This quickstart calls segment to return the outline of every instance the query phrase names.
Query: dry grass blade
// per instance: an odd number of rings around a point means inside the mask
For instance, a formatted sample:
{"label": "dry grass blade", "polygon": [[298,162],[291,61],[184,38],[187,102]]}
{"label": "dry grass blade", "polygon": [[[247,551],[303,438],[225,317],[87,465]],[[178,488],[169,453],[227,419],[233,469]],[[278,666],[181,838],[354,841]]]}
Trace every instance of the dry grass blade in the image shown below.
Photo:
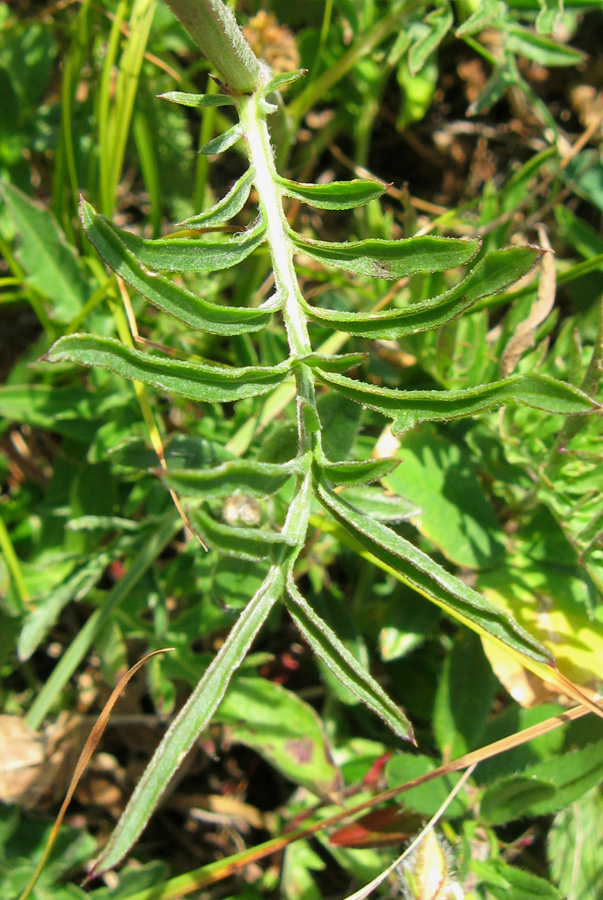
{"label": "dry grass blade", "polygon": [[88,738],[76,765],[71,781],[60,809],[49,835],[46,846],[39,863],[29,883],[18,900],[27,900],[37,881],[45,865],[54,844],[67,809],[82,775],[101,739],[116,701],[130,680],[143,665],[154,656],[173,650],[175,648],[162,648],[145,656],[129,669],[122,677],[114,689],[99,716]]}

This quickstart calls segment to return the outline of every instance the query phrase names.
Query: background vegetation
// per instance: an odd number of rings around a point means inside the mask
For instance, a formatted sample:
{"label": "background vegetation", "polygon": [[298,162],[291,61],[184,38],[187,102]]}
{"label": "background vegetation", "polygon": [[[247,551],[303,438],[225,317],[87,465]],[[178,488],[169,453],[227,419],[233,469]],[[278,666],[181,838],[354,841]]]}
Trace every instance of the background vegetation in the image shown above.
{"label": "background vegetation", "polygon": [[[294,404],[287,390],[230,404],[196,404],[149,391],[102,370],[39,362],[56,338],[78,331],[166,348],[178,358],[193,355],[231,365],[275,365],[288,354],[278,322],[252,339],[200,335],[122,291],[82,234],[76,210],[80,193],[123,228],[150,237],[212,205],[246,168],[236,146],[212,162],[195,151],[231,126],[228,109],[190,110],[156,99],[162,92],[207,90],[207,65],[167,8],[150,0],[114,3],[0,4],[1,341],[0,443],[3,486],[0,537],[3,787],[0,838],[2,896],[16,897],[31,875],[83,739],[120,674],[146,651],[173,645],[177,652],[153,659],[125,694],[77,796],[35,896],[55,899],[85,896],[77,884],[108,835],[173,712],[182,705],[263,576],[262,565],[216,557],[190,537],[157,473],[160,442],[168,465],[197,465],[235,457],[290,458]],[[304,183],[370,174],[391,185],[384,198],[351,213],[317,211],[293,202],[286,212],[298,230],[322,239],[406,237],[424,229],[457,236],[481,235],[487,250],[526,242],[553,247],[538,277],[485,301],[451,324],[397,341],[372,341],[364,375],[376,385],[406,389],[465,388],[518,372],[553,375],[594,395],[599,390],[603,240],[601,3],[409,3],[337,1],[238,7],[250,43],[278,72],[307,67],[308,76],[288,88],[271,126],[281,172]],[[565,701],[507,656],[493,650],[361,553],[316,510],[311,537],[295,573],[312,605],[411,718],[420,750],[402,744],[315,660],[285,615],[273,612],[217,714],[123,871],[92,883],[96,900],[169,897],[200,890],[208,872],[169,879],[227,858],[304,820],[327,815],[343,784],[354,802],[557,713]],[[394,440],[381,415],[327,393],[320,401],[325,449],[332,460],[368,458],[375,444],[405,461],[376,487],[356,489],[354,501],[506,610],[552,651],[563,674],[596,692],[601,680],[603,484],[600,416],[571,420],[515,406],[448,425],[424,424]],[[447,812],[436,838],[387,888],[413,897],[601,897],[603,859],[599,845],[603,723],[590,716],[482,764]],[[289,900],[344,894],[383,870],[405,838],[435,811],[453,782],[449,778],[405,794],[402,820],[380,812],[362,835],[344,833],[293,843],[278,857],[231,867],[238,879],[209,891],[253,900],[279,892]],[[305,257],[299,267],[306,298],[341,311],[421,300],[448,286],[443,275],[419,276],[391,291],[385,283],[327,273]],[[268,256],[259,250],[234,269],[184,279],[202,298],[251,305],[267,290]],[[220,498],[213,510],[230,523],[283,522],[289,499],[285,490],[268,500]],[[311,741],[311,765],[290,754],[290,741]],[[429,894],[420,873],[439,869],[445,886]],[[337,350],[332,333],[315,325],[314,344]]]}

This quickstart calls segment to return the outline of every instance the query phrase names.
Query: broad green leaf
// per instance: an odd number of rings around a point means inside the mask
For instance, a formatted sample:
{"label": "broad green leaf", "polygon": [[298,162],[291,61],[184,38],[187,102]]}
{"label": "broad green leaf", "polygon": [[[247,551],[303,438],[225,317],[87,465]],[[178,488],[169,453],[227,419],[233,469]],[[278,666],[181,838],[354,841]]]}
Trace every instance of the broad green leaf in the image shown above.
{"label": "broad green leaf", "polygon": [[[404,807],[426,816],[431,816],[436,812],[460,777],[459,773],[453,773],[445,777],[436,779],[404,792],[400,799],[403,803]],[[385,776],[388,787],[398,786],[432,771],[437,768],[436,761],[424,755],[412,755],[408,753],[401,753],[391,758],[385,767]],[[453,818],[464,813],[467,806],[466,795],[462,790],[446,810],[446,817]]]}
{"label": "broad green leaf", "polygon": [[237,309],[208,303],[189,291],[160,276],[153,275],[143,269],[132,254],[128,252],[120,239],[119,230],[106,218],[97,214],[90,205],[83,200],[80,204],[80,213],[83,226],[88,238],[108,266],[128,284],[161,310],[174,316],[193,328],[215,334],[231,335],[263,329],[268,324],[273,307]]}
{"label": "broad green leaf", "polygon": [[399,465],[400,460],[392,459],[340,462],[330,462],[326,459],[320,463],[320,467],[326,478],[339,485],[361,485],[368,484],[386,477]]}
{"label": "broad green leaf", "polygon": [[453,14],[448,2],[443,2],[427,15],[423,21],[427,27],[426,32],[411,46],[408,57],[408,62],[411,74],[415,76],[420,72],[428,59],[434,52],[453,25]]}
{"label": "broad green leaf", "polygon": [[210,141],[202,147],[200,152],[205,155],[217,155],[223,153],[236,143],[243,135],[242,125],[238,124],[228,130]]}
{"label": "broad green leaf", "polygon": [[269,558],[274,548],[294,546],[293,542],[283,533],[256,528],[238,527],[221,523],[214,519],[207,513],[200,509],[190,509],[189,514],[192,524],[207,545],[223,554],[253,561]]}
{"label": "broad green leaf", "polygon": [[478,877],[480,886],[487,885],[487,896],[500,900],[556,900],[563,900],[562,896],[554,885],[547,880],[537,875],[509,864],[500,859],[491,859],[486,862],[474,858],[471,863],[471,869]]}
{"label": "broad green leaf", "polygon": [[168,238],[153,240],[146,240],[107,223],[115,235],[140,266],[156,271],[179,272],[212,272],[236,266],[265,241],[266,228],[263,223],[237,236],[232,236],[225,240],[215,241],[205,241],[199,238]]}
{"label": "broad green leaf", "polygon": [[318,371],[317,377],[347,398],[379,412],[392,420],[392,431],[397,434],[423,421],[447,421],[470,416],[511,403],[534,408],[553,414],[564,415],[581,415],[601,409],[599,404],[579,389],[545,375],[518,375],[493,383],[462,390],[444,391],[405,391],[380,387],[352,380],[346,376]]}
{"label": "broad green leaf", "polygon": [[[164,442],[164,458],[168,469],[178,470],[206,468],[216,466],[232,458],[222,445],[196,436],[176,433]],[[147,441],[136,437],[130,437],[109,448],[108,454],[112,464],[129,468],[148,470],[157,468],[158,456]]]}
{"label": "broad green leaf", "polygon": [[392,491],[410,499],[420,509],[412,522],[447,558],[458,565],[469,568],[479,568],[499,563],[505,552],[505,536],[474,469],[470,454],[464,445],[438,432],[436,428],[425,425],[420,429],[408,432],[402,438],[398,456],[404,461],[385,481],[385,485]]}
{"label": "broad green leaf", "polygon": [[159,99],[163,99],[183,106],[203,109],[235,105],[232,96],[224,94],[197,94],[175,91],[171,91],[157,95]]}
{"label": "broad green leaf", "polygon": [[270,564],[264,561],[254,563],[250,561],[228,556],[221,556],[212,570],[211,587],[211,593],[221,608],[239,611],[247,605],[250,599],[256,592],[266,576]]}
{"label": "broad green leaf", "polygon": [[548,666],[554,666],[553,660],[548,651],[509,616],[444,569],[423,552],[385,525],[362,514],[340,497],[319,484],[315,487],[320,501],[335,520],[364,548],[384,563],[403,581],[479,634],[492,637],[526,657]]}
{"label": "broad green leaf", "polygon": [[391,241],[375,239],[340,243],[315,240],[302,237],[289,229],[288,235],[296,251],[319,261],[343,270],[372,277],[394,280],[412,274],[441,271],[469,262],[479,252],[480,239],[458,239],[427,236]]}
{"label": "broad green leaf", "polygon": [[228,221],[240,212],[249,197],[255,174],[253,169],[249,168],[225,196],[208,210],[184,220],[180,225],[192,230],[199,228],[204,228],[216,225],[220,225]]}
{"label": "broad green leaf", "polygon": [[112,338],[96,338],[83,334],[61,337],[49,350],[43,360],[54,362],[66,360],[87,366],[107,369],[123,377],[149,384],[160,390],[177,394],[202,402],[228,402],[266,393],[289,377],[290,370],[287,362],[275,367],[247,367],[230,369],[169,359],[130,348]]}
{"label": "broad green leaf", "polygon": [[500,825],[523,817],[533,804],[550,801],[556,795],[556,789],[550,782],[537,779],[528,773],[524,775],[519,775],[500,780],[488,787],[482,797],[480,804],[480,817],[483,822],[490,825]]}
{"label": "broad green leaf", "polygon": [[262,625],[284,590],[284,574],[281,566],[273,566],[265,580],[246,608],[242,612],[201,680],[169,728],[142,776],[125,810],[95,867],[96,873],[114,868],[135,843],[156,807],[163,793],[188,752],[211,720],[225,694],[233,674],[240,665]]}
{"label": "broad green leaf", "polygon": [[381,196],[388,187],[382,183],[367,180],[337,181],[325,184],[308,184],[298,183],[282,177],[277,177],[277,182],[287,196],[301,201],[315,208],[335,210],[352,209],[363,205]]}
{"label": "broad green leaf", "polygon": [[545,67],[572,67],[584,62],[585,57],[584,53],[559,42],[535,33],[512,22],[507,22],[504,34],[504,42],[507,50],[532,60]]}
{"label": "broad green leaf", "polygon": [[360,423],[361,411],[357,405],[333,390],[318,396],[317,409],[322,426],[321,437],[322,448],[327,458],[332,461],[346,461],[352,449]]}
{"label": "broad green leaf", "polygon": [[[482,741],[482,736],[495,695],[500,686],[484,653],[481,642],[476,635],[465,630],[460,633],[445,660],[442,673],[438,680],[433,716],[433,729],[443,760],[455,759],[476,748]],[[479,683],[479,691],[474,690]]]}
{"label": "broad green leaf", "polygon": [[357,698],[380,717],[399,737],[414,742],[412,726],[405,715],[380,686],[343,644],[325,621],[318,616],[297,589],[291,577],[287,584],[288,595],[286,602],[290,614],[297,627],[316,655],[329,669],[338,680],[354,694]]}
{"label": "broad green leaf", "polygon": [[332,800],[337,799],[343,788],[342,776],[333,761],[322,723],[316,712],[295,694],[276,683],[258,677],[236,677],[213,718],[229,726],[229,742],[245,744],[255,750],[288,779],[305,787],[319,797]]}
{"label": "broad green leaf", "polygon": [[548,833],[547,852],[552,878],[558,885],[563,897],[572,897],[576,900],[593,900],[593,885],[603,885],[603,857],[600,851],[601,845],[601,823],[603,819],[603,796],[601,788],[596,788],[557,814]]}
{"label": "broad green leaf", "polygon": [[222,464],[213,468],[172,470],[166,473],[159,469],[157,473],[165,485],[188,497],[197,497],[203,499],[209,499],[213,497],[224,497],[237,492],[256,497],[263,497],[277,492],[295,472],[300,472],[300,466],[295,464],[279,465],[251,460],[242,460],[237,459]]}
{"label": "broad green leaf", "polygon": [[45,384],[28,384],[24,385],[0,385],[0,415],[13,422],[25,422],[31,427],[37,427],[59,432],[81,441],[89,441],[97,430],[99,422],[115,414],[117,409],[126,405],[123,397],[119,397],[114,394],[110,396],[98,396],[77,387],[57,387]]}
{"label": "broad green leaf", "polygon": [[313,320],[353,334],[369,338],[380,338],[397,339],[407,335],[433,329],[450,321],[471,307],[479,300],[505,289],[531,270],[541,256],[540,249],[528,247],[516,247],[493,252],[480,261],[458,285],[435,297],[405,308],[373,313],[360,313],[330,310],[312,306],[304,301],[303,306],[307,315]]}
{"label": "broad green leaf", "polygon": [[46,210],[39,207],[15,187],[4,181],[1,192],[18,232],[15,255],[26,273],[26,282],[52,302],[51,318],[60,323],[68,323],[79,313],[89,293],[83,271],[72,247],[68,244],[62,231],[53,216]]}

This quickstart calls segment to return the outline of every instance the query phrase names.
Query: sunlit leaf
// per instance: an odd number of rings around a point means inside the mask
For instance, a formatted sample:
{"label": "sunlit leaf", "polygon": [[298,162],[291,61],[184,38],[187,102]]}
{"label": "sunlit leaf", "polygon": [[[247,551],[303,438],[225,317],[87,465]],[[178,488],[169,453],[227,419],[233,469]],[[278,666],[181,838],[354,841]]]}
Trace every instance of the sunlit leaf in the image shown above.
{"label": "sunlit leaf", "polygon": [[119,236],[119,231],[105,217],[97,215],[90,205],[83,200],[80,205],[82,223],[88,238],[104,261],[128,284],[161,310],[181,320],[190,327],[216,334],[234,334],[259,330],[268,323],[273,306],[268,309],[252,308],[237,309],[213,304],[203,300],[191,292],[176,285],[166,278],[148,273],[139,264],[134,255],[127,251]]}
{"label": "sunlit leaf", "polygon": [[463,390],[443,391],[407,391],[385,388],[356,381],[342,375],[320,371],[316,376],[323,382],[333,387],[347,398],[375,410],[392,419],[392,432],[398,433],[423,421],[447,421],[474,415],[480,412],[491,410],[510,403],[527,406],[553,414],[566,415],[581,415],[601,409],[599,404],[579,389],[545,375],[517,375],[497,382]]}
{"label": "sunlit leaf", "polygon": [[289,377],[288,363],[273,367],[247,367],[232,369],[168,359],[130,348],[116,340],[80,334],[67,336],[60,339],[51,347],[44,359],[50,362],[69,361],[92,367],[104,368],[124,377],[151,385],[160,390],[174,393],[202,402],[227,402],[266,393]]}
{"label": "sunlit leaf", "polygon": [[222,224],[228,221],[240,212],[249,197],[255,173],[250,167],[225,196],[209,209],[183,221],[180,225],[189,229],[204,228]]}
{"label": "sunlit leaf", "polygon": [[224,94],[196,94],[177,91],[170,91],[158,95],[158,98],[188,107],[203,109],[234,105],[234,101],[231,96]]}
{"label": "sunlit leaf", "polygon": [[362,313],[331,310],[313,306],[303,301],[304,310],[311,319],[349,333],[369,338],[399,339],[404,336],[432,329],[454,319],[472,306],[479,300],[502,290],[529,272],[540,258],[541,252],[538,248],[518,247],[492,252],[480,261],[458,285],[435,297],[405,308],[373,313]]}
{"label": "sunlit leaf", "polygon": [[167,472],[158,469],[157,473],[165,485],[188,497],[207,499],[214,497],[224,497],[237,492],[256,497],[263,497],[277,492],[296,471],[300,471],[300,466],[295,464],[279,465],[251,460],[240,460],[236,459],[212,468],[171,470]]}
{"label": "sunlit leaf", "polygon": [[356,208],[380,197],[388,186],[369,180],[363,180],[337,181],[324,184],[303,184],[279,177],[277,181],[286,195],[316,208],[336,210]]}
{"label": "sunlit leaf", "polygon": [[426,236],[392,241],[373,239],[340,243],[315,240],[303,237],[290,230],[289,237],[297,252],[304,254],[319,261],[343,270],[373,277],[394,280],[408,275],[426,272],[442,271],[469,262],[478,252],[480,245],[479,239],[460,239]]}
{"label": "sunlit leaf", "polygon": [[189,513],[192,524],[203,540],[209,547],[227,555],[252,561],[256,561],[270,557],[272,550],[276,547],[294,546],[294,542],[285,534],[260,528],[252,528],[232,526],[219,522],[202,509],[191,509]]}

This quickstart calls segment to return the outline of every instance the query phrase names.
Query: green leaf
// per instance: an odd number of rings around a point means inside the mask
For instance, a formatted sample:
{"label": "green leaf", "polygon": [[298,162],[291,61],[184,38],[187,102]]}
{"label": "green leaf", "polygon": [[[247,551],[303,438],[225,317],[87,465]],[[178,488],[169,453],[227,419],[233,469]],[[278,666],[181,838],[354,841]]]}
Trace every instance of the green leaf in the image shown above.
{"label": "green leaf", "polygon": [[325,621],[318,616],[297,589],[291,577],[287,584],[288,595],[285,599],[290,615],[303,636],[319,659],[325,664],[337,679],[355,695],[358,699],[374,712],[400,737],[414,743],[412,726],[405,715],[342,643]]}
{"label": "green leaf", "polygon": [[255,497],[262,497],[276,493],[294,473],[301,471],[300,464],[279,465],[251,460],[240,460],[236,459],[222,464],[213,468],[172,470],[167,473],[157,469],[156,472],[166,486],[173,489],[187,497],[197,497],[202,499],[219,498],[238,492]]}
{"label": "green leaf", "polygon": [[576,900],[593,900],[593,886],[603,884],[603,858],[600,851],[601,841],[601,823],[603,819],[603,796],[600,788],[596,788],[567,808],[562,810],[556,815],[548,834],[547,850],[552,878],[558,885],[563,897],[572,897]]}
{"label": "green leaf", "polygon": [[[434,780],[404,792],[400,799],[406,808],[426,816],[432,816],[445,800],[451,790],[460,779],[459,773],[454,773]],[[385,775],[388,787],[402,785],[409,781],[435,770],[437,765],[433,759],[423,755],[412,755],[408,753],[400,753],[389,760],[385,769]],[[463,790],[452,802],[444,815],[450,819],[461,815],[465,812],[467,804]]]}
{"label": "green leaf", "polygon": [[455,31],[456,36],[460,38],[467,35],[472,35],[481,32],[490,25],[504,20],[508,14],[507,7],[504,0],[484,0],[478,7],[474,9],[469,17]]}
{"label": "green leaf", "polygon": [[514,776],[498,781],[486,789],[480,804],[480,817],[483,822],[492,825],[500,825],[523,817],[533,804],[549,801],[556,795],[555,787],[550,782],[537,779],[530,774]]}
{"label": "green leaf", "polygon": [[204,109],[234,105],[234,100],[231,96],[224,94],[198,94],[175,91],[171,91],[157,95],[159,99],[166,100],[183,106]]}
{"label": "green leaf", "polygon": [[319,797],[332,800],[337,798],[343,788],[342,776],[334,763],[321,720],[315,711],[295,694],[281,686],[262,678],[236,677],[213,718],[228,725],[229,742],[245,744],[255,750],[288,779],[305,787]]}
{"label": "green leaf", "polygon": [[410,48],[408,59],[409,68],[412,75],[416,76],[444,38],[452,26],[453,22],[453,15],[448,2],[443,2],[427,15],[423,21],[428,29]]}
{"label": "green leaf", "polygon": [[217,521],[204,511],[200,509],[190,509],[189,514],[192,524],[208,546],[226,555],[253,561],[269,558],[274,548],[295,546],[295,542],[282,533],[256,528],[237,527],[224,524]]}
{"label": "green leaf", "polygon": [[201,680],[169,728],[142,776],[129,802],[95,868],[96,873],[114,868],[136,841],[156,807],[163,793],[185,757],[211,719],[225,694],[233,674],[240,665],[262,625],[284,590],[284,574],[280,566],[274,566],[253,598],[241,614]]}
{"label": "green leaf", "polygon": [[5,182],[2,186],[1,193],[18,231],[17,244],[15,255],[25,271],[27,283],[52,302],[51,318],[60,323],[68,323],[79,313],[89,294],[83,272],[74,250],[66,241],[63,233],[53,216],[46,210],[39,207],[15,187]]}
{"label": "green leaf", "polygon": [[545,665],[555,666],[550,653],[510,617],[436,563],[428,556],[385,525],[362,514],[344,500],[318,483],[316,488],[319,499],[330,514],[361,546],[388,566],[398,578],[479,634],[489,636],[527,657]]}
{"label": "green leaf", "polygon": [[215,241],[207,241],[197,238],[169,238],[153,240],[146,240],[122,230],[107,222],[113,233],[120,241],[125,248],[136,260],[139,266],[158,271],[180,272],[212,272],[235,266],[241,262],[265,241],[266,227],[264,223],[225,240]]}
{"label": "green leaf", "polygon": [[298,183],[282,177],[277,177],[277,182],[281,187],[286,195],[303,202],[315,208],[334,210],[352,209],[363,205],[381,196],[388,187],[378,182],[367,180],[336,181],[325,184],[308,184]]}
{"label": "green leaf", "polygon": [[183,221],[180,225],[190,230],[224,224],[240,212],[249,197],[255,174],[253,168],[249,168],[224,197],[209,209]]}
{"label": "green leaf", "polygon": [[312,368],[320,369],[321,371],[332,372],[341,372],[346,371],[360,364],[366,360],[367,354],[362,352],[357,353],[341,354],[340,355],[332,354],[327,355],[313,354],[304,357],[300,357],[296,362],[305,364]]}
{"label": "green leaf", "polygon": [[457,239],[427,236],[391,241],[375,239],[340,243],[315,240],[302,237],[289,229],[288,235],[296,251],[319,261],[343,270],[372,277],[394,280],[412,274],[441,271],[467,263],[476,255],[480,246],[480,239]]}
{"label": "green leaf", "polygon": [[553,34],[562,18],[564,11],[564,4],[563,0],[539,0],[539,4],[541,8],[536,20],[536,29],[539,34]]}
{"label": "green leaf", "polygon": [[[442,673],[438,681],[433,718],[434,733],[443,759],[455,759],[476,748],[480,742],[495,695],[500,686],[484,653],[481,642],[477,636],[464,630],[459,635],[445,661]],[[479,685],[479,691],[475,691],[475,685]]]}
{"label": "green leaf", "polygon": [[107,369],[123,377],[149,384],[160,390],[177,394],[202,402],[228,402],[269,392],[275,386],[283,382],[291,373],[287,362],[275,367],[247,367],[231,369],[168,359],[130,348],[111,338],[96,338],[83,334],[61,337],[49,350],[43,360],[54,362],[68,360],[82,365]]}
{"label": "green leaf", "polygon": [[492,859],[485,862],[475,859],[471,863],[471,869],[480,877],[480,884],[485,883],[488,887],[488,895],[499,900],[555,900],[562,900],[562,896],[559,892],[549,881],[534,874],[510,865],[499,859]]}
{"label": "green leaf", "polygon": [[399,465],[400,460],[392,459],[340,462],[330,462],[325,459],[320,465],[321,470],[330,481],[340,485],[348,486],[368,484],[386,477]]}
{"label": "green leaf", "polygon": [[319,380],[331,386],[347,398],[379,412],[392,420],[392,431],[397,434],[423,421],[447,421],[470,416],[511,403],[534,408],[553,414],[564,415],[582,415],[601,408],[599,404],[579,389],[545,375],[518,375],[493,383],[462,390],[444,391],[405,391],[380,387],[355,381],[345,376],[318,371],[317,376]]}
{"label": "green leaf", "polygon": [[346,489],[344,494],[346,501],[371,518],[384,522],[398,523],[419,515],[420,511],[417,506],[406,498],[392,493],[386,493],[382,488],[375,486],[353,486]]}
{"label": "green leaf", "polygon": [[236,124],[231,128],[210,141],[201,148],[200,152],[205,155],[217,155],[223,153],[240,140],[243,135],[243,131],[240,124]]}
{"label": "green leaf", "polygon": [[402,437],[398,456],[404,461],[385,481],[385,485],[392,491],[410,499],[420,510],[412,523],[449,559],[461,567],[479,568],[499,563],[505,552],[505,537],[473,466],[471,456],[465,445],[450,439],[435,428],[426,425],[421,428],[407,433]]}
{"label": "green leaf", "polygon": [[119,230],[103,216],[97,215],[92,206],[82,200],[79,207],[83,226],[89,240],[106,263],[128,284],[161,310],[179,319],[193,328],[215,334],[233,335],[262,329],[269,321],[273,307],[235,309],[206,302],[191,292],[174,284],[167,279],[144,271],[132,254],[128,252],[119,237]]}
{"label": "green leaf", "polygon": [[504,35],[506,49],[532,60],[545,67],[573,67],[585,61],[585,54],[566,45],[545,37],[511,22],[507,22]]}
{"label": "green leaf", "polygon": [[450,321],[460,315],[480,300],[504,289],[529,272],[540,258],[541,252],[538,248],[516,247],[493,252],[480,261],[458,285],[435,297],[405,308],[373,313],[360,313],[330,310],[314,307],[303,301],[304,312],[313,320],[353,334],[369,338],[399,339],[404,336],[433,329]]}
{"label": "green leaf", "polygon": [[276,76],[270,80],[263,90],[264,95],[266,96],[276,91],[280,90],[284,87],[298,80],[307,74],[308,70],[303,68],[290,72],[286,72]]}

